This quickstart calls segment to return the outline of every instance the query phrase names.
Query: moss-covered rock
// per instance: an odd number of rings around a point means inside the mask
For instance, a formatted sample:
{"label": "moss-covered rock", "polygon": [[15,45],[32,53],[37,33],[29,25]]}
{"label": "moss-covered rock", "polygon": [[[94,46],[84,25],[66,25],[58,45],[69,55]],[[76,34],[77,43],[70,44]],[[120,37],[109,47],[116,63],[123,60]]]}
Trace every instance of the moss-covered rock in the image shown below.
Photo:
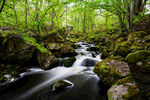
{"label": "moss-covered rock", "polygon": [[106,59],[96,64],[94,70],[93,69],[94,73],[95,73],[99,76],[103,83],[109,86],[112,86],[112,84],[119,80],[121,78],[129,75],[130,73],[129,67],[127,63],[123,61],[120,61],[112,59]]}
{"label": "moss-covered rock", "polygon": [[130,69],[134,79],[135,79],[136,82],[139,87],[141,93],[144,95],[150,91],[150,80],[149,76],[150,78],[150,72],[149,74],[150,70],[150,51],[142,50],[129,54],[126,58],[126,59],[129,64]]}
{"label": "moss-covered rock", "polygon": [[0,83],[9,82],[14,80],[19,77],[21,76],[19,74],[24,71],[26,71],[26,69],[18,65],[14,65],[4,64],[0,64],[0,73],[1,71],[0,76]]}
{"label": "moss-covered rock", "polygon": [[[47,45],[47,49],[54,53],[55,54],[57,54],[54,56],[58,56],[59,55],[63,57],[66,56],[72,56],[76,55],[75,50],[70,44],[58,43],[50,43]],[[58,53],[59,53],[59,54],[58,55]]]}
{"label": "moss-covered rock", "polygon": [[75,57],[71,57],[67,59],[64,61],[64,66],[68,67],[73,65],[73,64],[76,60],[76,58]]}
{"label": "moss-covered rock", "polygon": [[109,100],[142,100],[141,96],[140,95],[139,90],[137,86],[131,76],[129,77],[127,77],[119,80],[109,89],[107,93],[108,97]]}
{"label": "moss-covered rock", "polygon": [[116,43],[116,45],[115,50],[114,50],[116,54],[122,56],[122,57],[126,57],[129,53],[135,52],[140,50],[144,50],[146,45],[147,45],[147,42],[148,44],[150,39],[146,37],[148,36],[146,32],[141,31],[137,31],[139,32],[130,33],[128,37],[128,40],[124,42],[118,43],[120,42]]}
{"label": "moss-covered rock", "polygon": [[59,64],[59,59],[58,59],[53,55],[51,55],[53,54],[49,51],[43,53],[40,51],[38,51],[37,54],[37,59],[41,68],[44,69],[49,69],[55,67]]}
{"label": "moss-covered rock", "polygon": [[125,56],[127,55],[131,52],[130,49],[130,48],[132,44],[130,42],[126,41],[127,42],[122,42],[116,45],[116,47],[114,51],[115,53],[123,57],[127,57]]}
{"label": "moss-covered rock", "polygon": [[33,53],[35,49],[35,47],[28,42],[24,41],[24,39],[22,35],[18,34],[14,34],[7,36],[3,41],[1,46],[0,49],[0,61],[1,63],[16,64],[22,64],[27,61],[31,58]]}
{"label": "moss-covered rock", "polygon": [[53,86],[53,90],[58,91],[58,92],[68,87],[71,87],[73,84],[70,82],[66,80],[56,80],[56,81]]}

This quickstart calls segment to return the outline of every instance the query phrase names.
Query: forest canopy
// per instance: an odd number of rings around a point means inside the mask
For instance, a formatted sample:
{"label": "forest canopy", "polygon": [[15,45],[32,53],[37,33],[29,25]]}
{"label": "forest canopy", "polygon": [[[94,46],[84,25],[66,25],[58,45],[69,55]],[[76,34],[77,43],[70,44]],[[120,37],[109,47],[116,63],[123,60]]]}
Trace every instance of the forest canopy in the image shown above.
{"label": "forest canopy", "polygon": [[35,32],[40,35],[43,34],[47,33],[47,30],[54,31],[60,30],[61,28],[65,27],[66,29],[71,28],[72,28],[74,33],[98,33],[99,31],[103,32],[104,31],[108,31],[111,29],[119,29],[128,31],[133,31],[134,24],[135,24],[140,20],[144,19],[149,12],[148,8],[149,0],[8,0],[1,0],[0,3],[0,26],[8,26],[12,27],[18,32],[31,32],[29,31]]}

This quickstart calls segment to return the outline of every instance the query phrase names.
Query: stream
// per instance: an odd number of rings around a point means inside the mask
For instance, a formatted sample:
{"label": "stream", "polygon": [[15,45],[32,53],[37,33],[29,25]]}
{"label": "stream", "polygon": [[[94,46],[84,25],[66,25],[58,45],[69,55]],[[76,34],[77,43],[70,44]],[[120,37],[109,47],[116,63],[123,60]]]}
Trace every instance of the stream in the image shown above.
{"label": "stream", "polygon": [[[94,45],[83,42],[81,42],[75,43],[80,46],[79,48],[75,50],[78,55],[76,56],[76,60],[72,66],[70,67],[65,67],[63,64],[63,60],[67,58],[60,58],[60,63],[58,67],[48,70],[45,71],[37,67],[34,67],[29,70],[31,71],[25,72],[20,74],[21,77],[11,82],[3,84],[0,84],[0,100],[107,100],[107,98],[104,84],[100,82],[100,80],[98,76],[94,74],[92,70],[93,70],[95,63],[101,61],[100,57],[100,53],[96,51],[87,51],[88,46],[89,47],[94,47]],[[58,92],[53,91],[53,86],[54,82],[59,79],[64,79],[69,81],[73,83],[73,86],[71,87]]]}

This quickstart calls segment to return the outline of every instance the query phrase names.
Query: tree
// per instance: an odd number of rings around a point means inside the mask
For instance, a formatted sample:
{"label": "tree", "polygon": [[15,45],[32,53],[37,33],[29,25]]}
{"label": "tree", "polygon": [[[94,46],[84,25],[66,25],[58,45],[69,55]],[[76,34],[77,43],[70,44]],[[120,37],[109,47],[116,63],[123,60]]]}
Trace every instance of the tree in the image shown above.
{"label": "tree", "polygon": [[3,0],[2,7],[1,5],[0,11],[0,15],[4,7],[6,0]]}
{"label": "tree", "polygon": [[27,0],[25,0],[25,34],[27,31],[27,19],[28,13],[27,2],[28,4]]}
{"label": "tree", "polygon": [[17,30],[19,33],[19,28],[18,21],[18,17],[16,12],[15,3],[17,3],[13,0],[13,8],[15,15],[16,22]]}

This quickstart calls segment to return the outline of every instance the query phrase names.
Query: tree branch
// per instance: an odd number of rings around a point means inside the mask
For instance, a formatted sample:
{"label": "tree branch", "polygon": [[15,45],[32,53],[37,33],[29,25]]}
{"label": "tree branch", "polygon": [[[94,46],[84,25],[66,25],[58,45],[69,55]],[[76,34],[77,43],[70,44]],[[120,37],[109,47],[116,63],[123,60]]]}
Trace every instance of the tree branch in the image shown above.
{"label": "tree branch", "polygon": [[6,0],[3,0],[3,3],[0,9],[0,15],[4,7],[5,3]]}

